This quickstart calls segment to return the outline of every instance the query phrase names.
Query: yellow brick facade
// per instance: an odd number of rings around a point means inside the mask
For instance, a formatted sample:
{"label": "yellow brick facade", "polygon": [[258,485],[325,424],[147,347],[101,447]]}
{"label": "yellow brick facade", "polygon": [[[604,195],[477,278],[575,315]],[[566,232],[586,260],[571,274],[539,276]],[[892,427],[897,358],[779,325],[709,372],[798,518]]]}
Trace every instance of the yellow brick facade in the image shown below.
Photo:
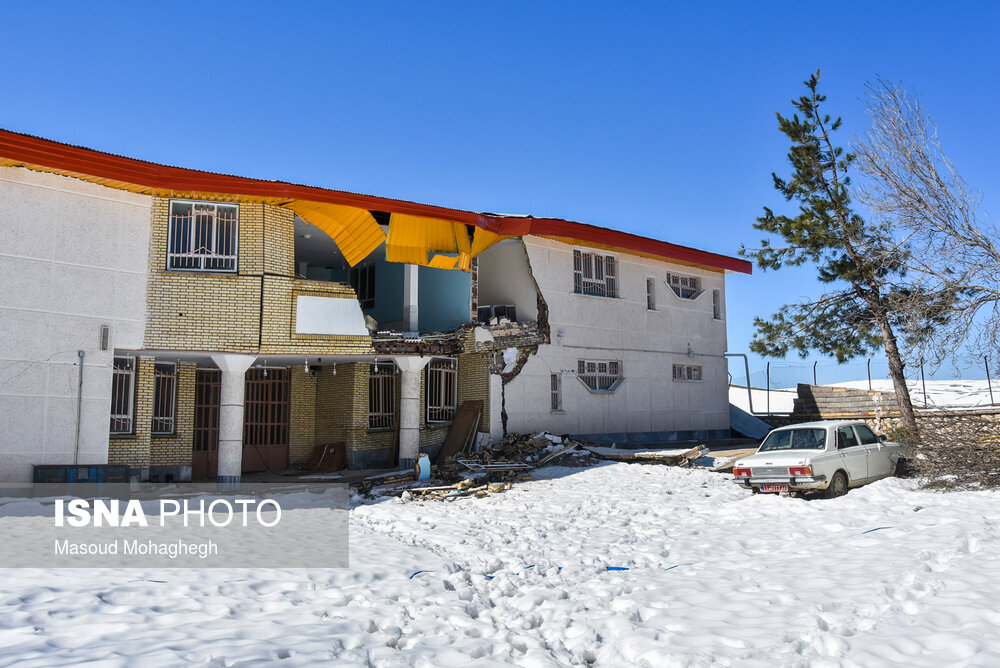
{"label": "yellow brick facade", "polygon": [[150,466],[181,466],[190,465],[191,461],[193,444],[195,386],[196,365],[192,363],[180,363],[177,367],[175,407],[175,431],[171,435],[152,435],[150,462]]}
{"label": "yellow brick facade", "polygon": [[[154,201],[147,297],[146,349],[162,351],[297,356],[310,356],[310,373],[299,363],[290,366],[289,462],[292,467],[307,464],[317,444],[343,442],[350,453],[368,453],[376,459],[362,457],[356,461],[394,462],[398,428],[369,430],[369,380],[373,351],[371,337],[305,335],[295,334],[296,301],[299,296],[357,299],[350,285],[295,278],[294,215],[289,210],[262,204],[242,203],[239,209],[237,270],[232,273],[216,272],[170,271],[166,270],[170,199],[158,198]],[[151,436],[154,358],[145,355],[138,360],[136,380],[135,435],[111,438],[109,462],[140,468],[191,466],[195,415],[195,363],[183,362],[177,366],[175,434]],[[480,430],[489,430],[489,353],[459,355],[457,379],[458,402],[477,398],[485,404]],[[421,377],[420,419],[422,447],[442,443],[449,425],[426,423],[426,368]],[[316,358],[350,355],[368,359],[332,364],[333,359],[317,362]],[[399,423],[400,377],[396,377],[395,425]],[[464,336],[475,346],[470,329]],[[172,363],[177,357],[160,355]]]}

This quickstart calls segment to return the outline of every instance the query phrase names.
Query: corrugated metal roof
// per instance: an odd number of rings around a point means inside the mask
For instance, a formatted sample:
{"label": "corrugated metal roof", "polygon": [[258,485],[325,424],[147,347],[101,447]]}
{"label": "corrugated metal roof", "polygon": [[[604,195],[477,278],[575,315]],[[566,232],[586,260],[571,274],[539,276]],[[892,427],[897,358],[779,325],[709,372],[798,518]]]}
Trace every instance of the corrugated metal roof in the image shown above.
{"label": "corrugated metal roof", "polygon": [[[580,245],[604,248],[721,271],[751,273],[751,264],[744,260],[595,226],[559,219],[524,216],[485,214],[407,201],[276,181],[270,181],[162,165],[0,129],[0,165],[21,167],[74,177],[109,187],[155,196],[246,202],[259,202],[290,208],[331,235],[354,265],[386,238],[368,211],[373,211],[476,226],[476,232],[468,253],[473,258],[502,237],[534,235]],[[421,247],[433,251],[443,227],[421,223],[417,227],[433,237],[418,245],[399,245],[401,252],[418,260]],[[458,268],[468,269],[460,251]],[[427,264],[436,260],[425,256],[420,264]]]}

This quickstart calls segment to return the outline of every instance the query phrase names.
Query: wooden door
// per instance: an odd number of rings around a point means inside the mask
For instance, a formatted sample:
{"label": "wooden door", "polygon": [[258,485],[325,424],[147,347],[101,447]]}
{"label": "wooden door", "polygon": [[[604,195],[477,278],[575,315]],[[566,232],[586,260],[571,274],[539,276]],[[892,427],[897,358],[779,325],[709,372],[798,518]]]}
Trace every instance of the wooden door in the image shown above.
{"label": "wooden door", "polygon": [[288,468],[290,396],[290,373],[288,369],[276,368],[251,368],[246,374],[243,447],[243,472],[264,471],[282,471]]}
{"label": "wooden door", "polygon": [[195,394],[195,414],[193,435],[192,480],[214,480],[217,476],[218,466],[219,420],[221,389],[221,371],[212,369],[198,369],[196,373]]}

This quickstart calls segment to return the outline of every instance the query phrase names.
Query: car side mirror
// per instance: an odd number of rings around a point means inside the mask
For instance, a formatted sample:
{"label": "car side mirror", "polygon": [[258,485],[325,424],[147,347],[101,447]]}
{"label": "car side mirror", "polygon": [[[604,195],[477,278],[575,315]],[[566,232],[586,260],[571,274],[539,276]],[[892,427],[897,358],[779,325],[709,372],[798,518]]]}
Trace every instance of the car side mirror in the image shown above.
{"label": "car side mirror", "polygon": [[887,442],[887,436],[883,435],[879,435],[878,438],[879,442]]}

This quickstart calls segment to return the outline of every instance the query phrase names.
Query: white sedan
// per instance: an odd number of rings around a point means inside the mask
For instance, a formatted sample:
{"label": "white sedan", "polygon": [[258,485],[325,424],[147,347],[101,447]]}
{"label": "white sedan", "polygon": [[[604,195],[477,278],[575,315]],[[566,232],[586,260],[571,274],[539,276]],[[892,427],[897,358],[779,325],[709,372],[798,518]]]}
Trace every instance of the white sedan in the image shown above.
{"label": "white sedan", "polygon": [[879,438],[863,421],[819,421],[798,424],[776,429],[770,432],[756,453],[737,462],[733,469],[735,482],[756,492],[801,494],[812,492],[822,492],[826,499],[846,494],[849,489],[892,475],[897,471],[898,462],[908,454],[908,447]]}

